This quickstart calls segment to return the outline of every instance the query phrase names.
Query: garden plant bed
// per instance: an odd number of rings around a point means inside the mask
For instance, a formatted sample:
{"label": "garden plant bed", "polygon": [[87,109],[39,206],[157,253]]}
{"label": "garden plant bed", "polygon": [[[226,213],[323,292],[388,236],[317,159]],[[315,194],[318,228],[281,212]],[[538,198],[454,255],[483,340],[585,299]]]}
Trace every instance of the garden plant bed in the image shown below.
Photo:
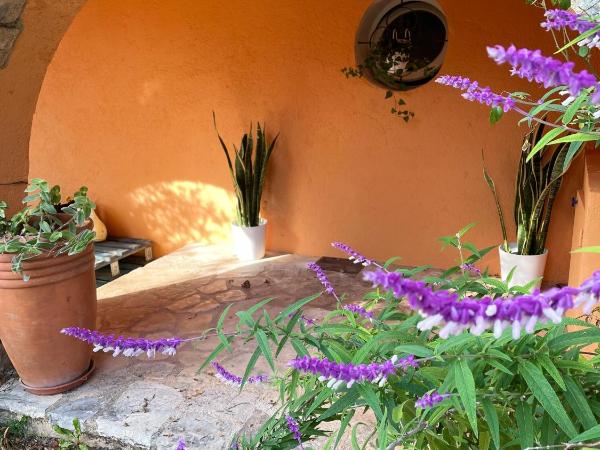
{"label": "garden plant bed", "polygon": [[[26,393],[15,378],[0,387],[0,414],[6,418],[33,417],[36,433],[41,436],[53,436],[50,425],[57,424],[69,428],[73,418],[79,417],[84,432],[89,438],[112,443],[107,448],[164,449],[175,448],[179,437],[185,437],[191,449],[221,449],[230,443],[235,433],[243,429],[254,431],[273,410],[276,394],[269,386],[250,386],[242,392],[234,386],[224,384],[215,377],[212,367],[196,375],[201,361],[212,351],[218,340],[212,338],[180,347],[175,357],[157,356],[155,360],[148,360],[144,355],[137,358],[115,358],[105,353],[95,354],[97,372],[87,383],[76,390],[55,396],[39,397]],[[312,259],[295,255],[273,255],[255,263],[239,263],[224,248],[193,245],[158,260],[99,289],[99,330],[110,333],[149,337],[196,336],[214,325],[227,304],[234,304],[225,323],[225,328],[233,326],[235,313],[267,297],[277,298],[266,307],[271,312],[276,312],[300,298],[310,295],[319,290],[319,283],[305,267]],[[331,272],[330,276],[340,290],[357,300],[370,289],[360,276]],[[234,352],[219,359],[233,373],[242,373],[252,350],[236,344]],[[332,298],[322,297],[305,310],[305,314],[317,320],[323,317],[333,305]],[[267,373],[267,366],[258,366],[257,371]],[[285,365],[285,354],[279,364]]]}

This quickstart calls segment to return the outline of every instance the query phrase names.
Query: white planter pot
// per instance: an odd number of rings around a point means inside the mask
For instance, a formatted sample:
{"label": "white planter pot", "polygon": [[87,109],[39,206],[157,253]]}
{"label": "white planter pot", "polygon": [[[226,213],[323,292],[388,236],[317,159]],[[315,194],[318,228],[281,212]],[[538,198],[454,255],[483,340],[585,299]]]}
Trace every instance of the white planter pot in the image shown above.
{"label": "white planter pot", "polygon": [[236,222],[232,223],[232,235],[234,247],[234,251],[239,260],[244,261],[251,261],[263,258],[265,254],[265,238],[267,221],[264,219],[260,219],[260,225],[255,227],[247,227],[239,226]]}
{"label": "white planter pot", "polygon": [[[512,253],[508,253],[503,250],[501,245],[499,249],[502,280],[506,281],[512,269],[515,268],[511,281],[508,286],[522,286],[527,284],[534,280],[543,276],[545,268],[548,252],[547,248],[542,255],[521,255]],[[517,251],[518,247],[516,243],[510,243],[509,247],[511,251]],[[533,288],[539,288],[541,284],[540,279]]]}

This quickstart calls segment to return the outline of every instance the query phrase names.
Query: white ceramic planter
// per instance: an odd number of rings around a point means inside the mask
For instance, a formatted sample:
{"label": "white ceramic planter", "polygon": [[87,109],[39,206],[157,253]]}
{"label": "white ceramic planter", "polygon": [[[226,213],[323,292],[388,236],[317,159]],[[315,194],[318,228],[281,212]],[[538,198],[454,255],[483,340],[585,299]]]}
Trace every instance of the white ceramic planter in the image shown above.
{"label": "white ceramic planter", "polygon": [[260,219],[260,225],[255,227],[247,227],[239,226],[236,222],[232,223],[232,235],[234,247],[234,251],[239,260],[244,261],[251,261],[263,258],[265,254],[265,238],[267,221],[264,219]]}
{"label": "white ceramic planter", "polygon": [[[548,252],[547,248],[542,255],[520,255],[512,253],[508,253],[503,250],[501,245],[499,249],[502,280],[506,281],[512,269],[515,268],[515,270],[509,286],[522,286],[527,284],[534,280],[543,276],[545,268]],[[509,247],[511,251],[516,251],[518,247],[516,243],[510,243]],[[539,288],[541,284],[541,279],[533,288]]]}

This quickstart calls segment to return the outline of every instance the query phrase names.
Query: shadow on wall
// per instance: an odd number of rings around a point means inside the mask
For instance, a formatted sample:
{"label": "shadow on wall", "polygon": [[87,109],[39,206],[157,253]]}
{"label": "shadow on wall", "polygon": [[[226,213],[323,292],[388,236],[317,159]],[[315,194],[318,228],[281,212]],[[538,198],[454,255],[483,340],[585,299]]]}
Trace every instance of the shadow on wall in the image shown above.
{"label": "shadow on wall", "polygon": [[235,204],[235,196],[222,188],[200,182],[190,181],[171,181],[144,186],[136,189],[128,195],[131,206],[130,215],[132,220],[144,223],[148,233],[147,237],[154,241],[156,251],[161,254],[192,242],[205,244],[228,241],[230,236],[230,225],[233,215]]}

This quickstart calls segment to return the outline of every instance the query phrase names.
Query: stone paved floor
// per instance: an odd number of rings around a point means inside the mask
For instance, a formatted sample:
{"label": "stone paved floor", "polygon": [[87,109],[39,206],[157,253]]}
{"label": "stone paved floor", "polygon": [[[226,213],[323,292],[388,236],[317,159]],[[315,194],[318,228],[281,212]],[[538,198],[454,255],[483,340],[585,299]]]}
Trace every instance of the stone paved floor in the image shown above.
{"label": "stone paved floor", "polygon": [[[218,381],[210,368],[198,375],[197,370],[202,360],[212,351],[217,341],[212,339],[181,347],[175,357],[158,356],[155,360],[114,358],[107,354],[95,354],[97,372],[88,383],[72,392],[48,397],[37,397],[23,391],[15,379],[0,387],[0,416],[30,416],[38,433],[49,435],[52,423],[69,426],[73,417],[79,417],[87,434],[100,448],[155,449],[175,449],[179,436],[185,436],[190,449],[226,449],[237,431],[256,428],[273,408],[275,394],[270,386],[251,386],[242,392]],[[104,332],[151,337],[192,337],[215,325],[224,307],[233,303],[225,328],[232,328],[234,313],[268,297],[276,297],[267,309],[275,313],[294,301],[320,291],[320,284],[305,267],[310,258],[293,255],[272,255],[259,262],[243,264],[235,261],[225,248],[190,245],[98,289],[99,307],[98,329]],[[358,299],[370,288],[359,276],[330,273],[330,277],[338,290]],[[234,354],[225,354],[220,360],[231,372],[242,373],[252,350],[236,344]],[[308,317],[323,317],[332,305],[331,299],[324,297],[314,302],[304,311]],[[241,287],[248,280],[250,288]]]}

